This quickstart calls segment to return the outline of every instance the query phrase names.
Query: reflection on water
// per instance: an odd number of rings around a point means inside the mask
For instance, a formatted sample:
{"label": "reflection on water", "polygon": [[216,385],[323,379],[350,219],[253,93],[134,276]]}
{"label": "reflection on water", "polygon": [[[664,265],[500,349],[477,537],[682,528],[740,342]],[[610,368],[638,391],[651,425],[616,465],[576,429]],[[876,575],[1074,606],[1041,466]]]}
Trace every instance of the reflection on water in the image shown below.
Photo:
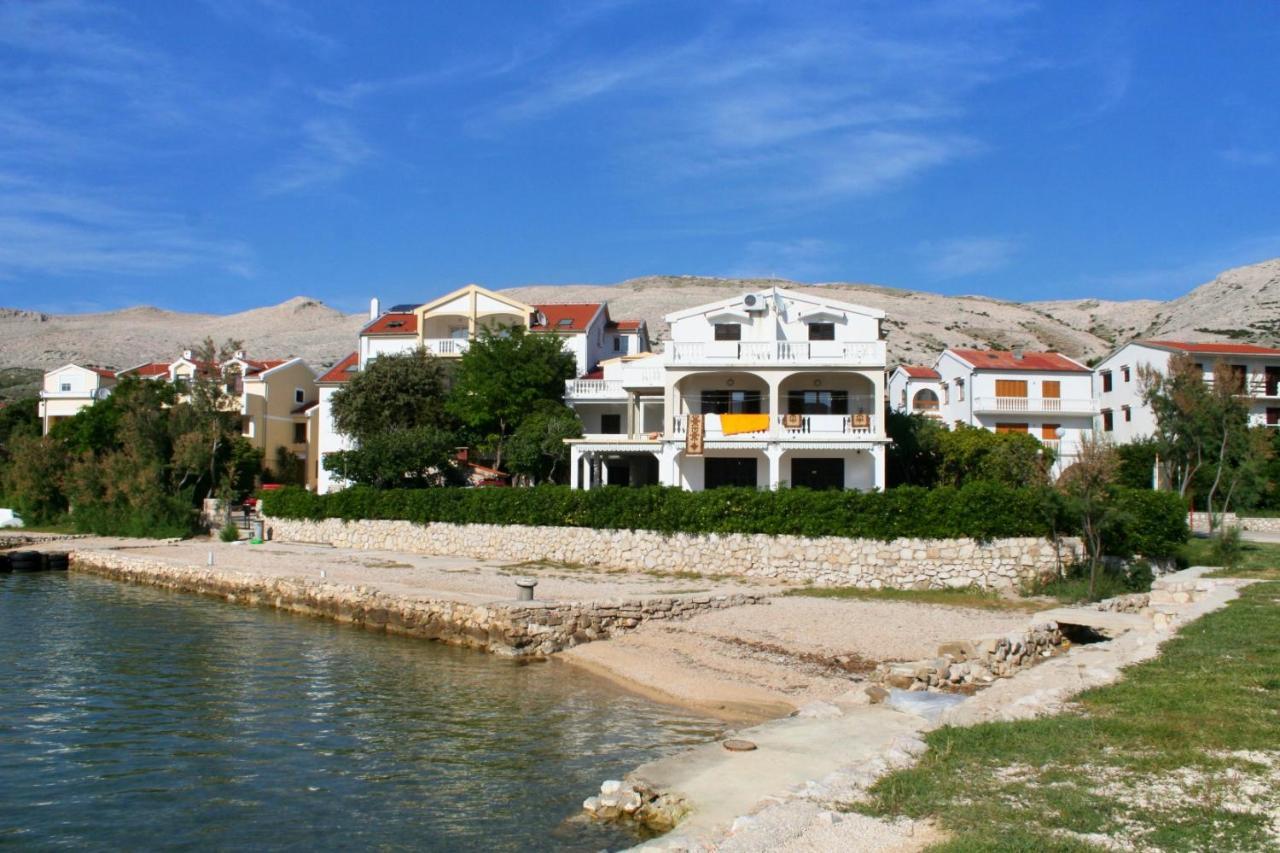
{"label": "reflection on water", "polygon": [[0,575],[0,845],[84,848],[214,847],[327,848],[363,846],[441,850],[597,849],[629,843],[618,831],[566,820],[600,784],[655,756],[715,736],[717,724],[639,699],[559,663],[522,665],[471,651],[73,574]]}

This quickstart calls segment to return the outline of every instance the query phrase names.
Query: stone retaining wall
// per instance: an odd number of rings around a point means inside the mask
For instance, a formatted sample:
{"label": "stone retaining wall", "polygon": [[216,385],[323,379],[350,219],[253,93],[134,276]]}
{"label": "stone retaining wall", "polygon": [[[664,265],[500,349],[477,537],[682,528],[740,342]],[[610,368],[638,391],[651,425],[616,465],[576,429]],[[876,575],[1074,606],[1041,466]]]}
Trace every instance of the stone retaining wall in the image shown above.
{"label": "stone retaining wall", "polygon": [[[1280,517],[1241,517],[1231,512],[1222,517],[1221,523],[1226,526],[1239,526],[1242,531],[1280,533]],[[1192,529],[1207,531],[1209,526],[1208,514],[1201,512],[1194,512],[1192,516]]]}
{"label": "stone retaining wall", "polygon": [[870,680],[901,689],[942,691],[962,688],[965,684],[980,687],[1034,665],[1062,649],[1065,639],[1057,623],[1049,621],[1001,637],[946,643],[939,647],[937,657],[913,662],[880,664],[872,675]]}
{"label": "stone retaining wall", "polygon": [[768,604],[767,596],[749,593],[726,595],[691,594],[583,602],[497,601],[475,604],[442,599],[404,599],[360,587],[293,579],[268,578],[232,570],[195,566],[181,566],[108,552],[87,551],[71,553],[71,568],[124,581],[223,598],[236,603],[269,606],[301,614],[324,617],[377,630],[435,640],[515,657],[542,657],[572,646],[624,632],[649,619],[682,619],[704,611],[748,604]]}
{"label": "stone retaining wall", "polygon": [[732,534],[663,534],[650,531],[606,530],[566,527],[430,524],[383,520],[349,521],[330,519],[318,521],[270,519],[266,522],[275,540],[358,549],[386,550],[433,555],[452,555],[491,560],[560,562],[634,571],[694,572],[757,578],[770,578],[828,586],[916,588],[975,587],[990,589],[1010,588],[1034,577],[1054,574],[1060,565],[1072,562],[1082,550],[1078,539],[1064,539],[1056,548],[1052,542],[1034,538],[997,539],[986,543],[970,539],[935,540],[899,539],[887,542],[863,539]]}

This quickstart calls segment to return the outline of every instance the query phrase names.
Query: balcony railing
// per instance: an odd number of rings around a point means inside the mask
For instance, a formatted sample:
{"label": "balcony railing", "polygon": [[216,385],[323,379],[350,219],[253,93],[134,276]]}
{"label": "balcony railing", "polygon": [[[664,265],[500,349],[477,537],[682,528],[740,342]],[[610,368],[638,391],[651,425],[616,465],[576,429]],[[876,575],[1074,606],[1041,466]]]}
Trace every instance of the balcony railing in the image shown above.
{"label": "balcony railing", "polygon": [[424,339],[422,343],[427,352],[439,356],[460,356],[468,350],[470,343],[468,339],[452,338],[443,339]]}
{"label": "balcony railing", "polygon": [[[704,415],[704,437],[709,440],[758,440],[765,438],[774,440],[799,439],[853,439],[872,437],[876,432],[876,421],[873,415],[770,415],[768,429],[755,432],[725,435],[719,414]],[[681,414],[674,417],[673,435],[679,437],[686,436],[689,415]]]}
{"label": "balcony railing", "polygon": [[884,341],[864,342],[810,341],[796,342],[780,341],[748,342],[717,341],[713,342],[672,342],[667,344],[664,355],[667,364],[683,366],[751,365],[760,364],[794,364],[833,365],[859,367],[883,367],[886,362],[886,349]]}
{"label": "balcony railing", "polygon": [[620,380],[624,387],[633,388],[649,388],[662,387],[664,383],[663,369],[659,367],[631,367],[624,365],[622,369],[622,379]]}
{"label": "balcony railing", "polygon": [[624,400],[626,395],[622,380],[585,379],[577,379],[565,381],[565,399],[582,400]]}
{"label": "balcony railing", "polygon": [[974,399],[973,407],[975,411],[1005,413],[1056,414],[1062,413],[1071,414],[1096,414],[1098,410],[1097,401],[1090,399],[1034,398],[1016,397],[979,397]]}

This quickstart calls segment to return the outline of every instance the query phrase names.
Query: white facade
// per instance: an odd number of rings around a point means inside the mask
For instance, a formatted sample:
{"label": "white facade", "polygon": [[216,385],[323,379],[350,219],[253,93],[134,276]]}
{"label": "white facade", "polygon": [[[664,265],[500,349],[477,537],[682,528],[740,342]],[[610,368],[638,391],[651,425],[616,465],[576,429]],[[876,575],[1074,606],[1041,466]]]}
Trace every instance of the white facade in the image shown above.
{"label": "white facade", "polygon": [[[883,413],[885,345],[881,337],[882,311],[773,288],[668,315],[672,338],[660,356],[606,360],[602,378],[567,382],[566,400],[584,420],[584,438],[572,442],[571,482],[575,487],[656,483],[696,490],[729,484],[765,488],[800,485],[818,488],[884,489],[885,438]],[[699,449],[696,432],[701,424],[703,439]]]}
{"label": "white facade", "polygon": [[116,373],[100,368],[68,364],[45,373],[38,405],[38,413],[41,421],[42,433],[47,435],[52,427],[60,421],[71,417],[109,394],[116,381]]}
{"label": "white facade", "polygon": [[900,365],[890,374],[888,382],[888,397],[890,409],[906,414],[920,414],[937,419],[941,419],[941,382],[938,373],[931,368],[917,365]]}
{"label": "white facade", "polygon": [[1213,382],[1216,367],[1220,361],[1232,366],[1244,377],[1243,392],[1249,399],[1249,425],[1280,428],[1280,350],[1249,345],[1223,343],[1156,341],[1134,341],[1122,347],[1100,362],[1094,371],[1093,392],[1099,404],[1097,428],[1116,443],[1126,443],[1153,436],[1157,427],[1153,411],[1144,401],[1138,368],[1149,368],[1167,376],[1172,357],[1179,353],[1187,354],[1199,366],[1206,382]]}
{"label": "white facade", "polygon": [[1055,451],[1057,458],[1053,471],[1055,476],[1071,465],[1078,454],[1081,441],[1091,434],[1098,408],[1092,392],[1092,373],[1088,367],[1057,353],[1031,353],[949,349],[940,355],[934,365],[939,381],[941,420],[948,426],[963,424],[996,432],[1018,432],[1030,434]]}
{"label": "white facade", "polygon": [[323,469],[323,458],[327,454],[352,448],[351,442],[334,428],[330,400],[338,388],[380,355],[413,351],[420,347],[439,358],[450,359],[461,357],[481,330],[524,325],[532,334],[551,334],[560,338],[563,348],[574,357],[578,377],[596,370],[601,360],[623,352],[648,351],[647,330],[643,322],[616,323],[609,318],[607,303],[552,303],[529,305],[472,284],[427,303],[397,307],[381,312],[376,299],[372,301],[369,321],[359,334],[356,352],[335,366],[319,380],[320,389],[318,410],[314,416],[318,465],[317,483],[319,492],[335,491],[347,484]]}

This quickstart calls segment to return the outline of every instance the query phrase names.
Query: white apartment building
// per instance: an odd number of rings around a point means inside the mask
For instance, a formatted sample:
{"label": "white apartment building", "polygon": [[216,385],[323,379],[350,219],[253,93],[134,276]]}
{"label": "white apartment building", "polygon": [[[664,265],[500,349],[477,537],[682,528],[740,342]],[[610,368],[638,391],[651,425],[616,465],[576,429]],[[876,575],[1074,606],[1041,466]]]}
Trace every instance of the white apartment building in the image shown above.
{"label": "white apartment building", "polygon": [[584,420],[584,438],[571,441],[571,485],[583,489],[609,484],[662,484],[697,490],[721,486],[883,489],[885,484],[884,377],[886,350],[881,328],[883,311],[772,287],[668,315],[672,336],[661,355],[606,360],[599,375],[567,382],[566,400]]}
{"label": "white apartment building", "polygon": [[[319,404],[314,415],[315,457],[321,461],[327,454],[351,448],[350,440],[335,429],[332,420],[330,402],[333,394],[378,355],[423,349],[441,359],[461,358],[481,331],[520,326],[532,333],[557,335],[566,351],[574,355],[577,376],[595,375],[602,360],[649,352],[648,330],[644,321],[616,321],[610,317],[607,303],[550,303],[528,304],[499,293],[471,284],[426,303],[397,305],[382,313],[377,298],[371,301],[370,320],[359,333],[357,351],[343,359],[319,379]],[[323,469],[322,462],[316,475],[319,492],[335,491],[346,483]]]}
{"label": "white apartment building", "polygon": [[899,365],[890,375],[888,382],[888,398],[890,407],[895,411],[907,414],[920,414],[935,419],[941,419],[941,378],[937,371],[927,365]]}
{"label": "white apartment building", "polygon": [[73,416],[96,401],[109,395],[117,380],[115,371],[99,367],[68,364],[45,373],[39,398],[38,409],[43,434],[47,435],[57,423]]}
{"label": "white apartment building", "polygon": [[1141,367],[1151,368],[1162,374],[1167,374],[1172,356],[1186,353],[1199,366],[1206,381],[1213,382],[1215,368],[1219,362],[1226,362],[1240,378],[1243,395],[1249,399],[1250,425],[1280,428],[1280,349],[1235,343],[1138,340],[1125,345],[1104,359],[1094,370],[1093,390],[1100,407],[1096,427],[1118,444],[1150,437],[1156,430],[1154,414],[1144,401],[1138,372]]}
{"label": "white apartment building", "polygon": [[1058,454],[1052,474],[1057,475],[1071,465],[1078,454],[1081,441],[1091,433],[1098,408],[1092,392],[1092,371],[1087,366],[1056,352],[997,351],[974,349],[947,349],[939,356],[933,367],[938,374],[939,410],[944,425],[964,424],[1000,433],[1015,432],[1033,435]]}

